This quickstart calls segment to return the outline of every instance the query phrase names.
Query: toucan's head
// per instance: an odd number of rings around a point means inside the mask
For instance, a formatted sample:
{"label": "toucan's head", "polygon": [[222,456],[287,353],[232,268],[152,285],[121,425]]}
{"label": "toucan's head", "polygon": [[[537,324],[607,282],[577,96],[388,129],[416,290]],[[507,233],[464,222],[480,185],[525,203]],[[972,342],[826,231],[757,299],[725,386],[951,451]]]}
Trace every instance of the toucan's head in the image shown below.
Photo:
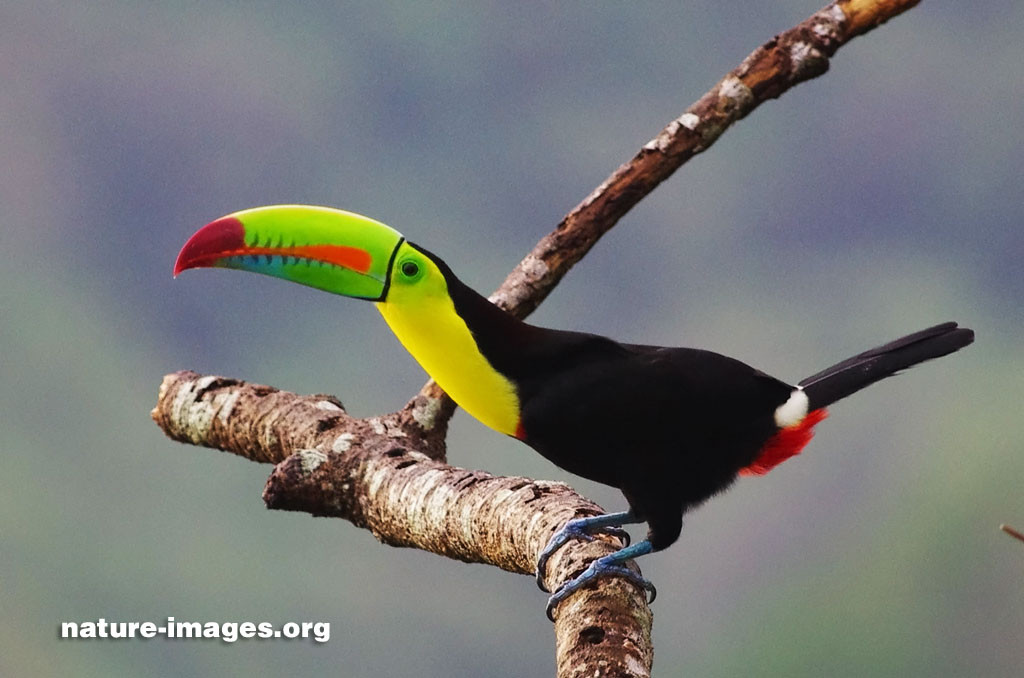
{"label": "toucan's head", "polygon": [[196,232],[183,247],[174,266],[175,275],[186,269],[200,267],[234,268],[270,275],[342,295],[373,301],[395,335],[431,376],[465,409],[485,424],[507,435],[520,435],[520,409],[516,386],[487,359],[457,304],[478,303],[477,313],[470,313],[478,329],[487,329],[487,322],[480,322],[480,308],[493,314],[503,313],[460,283],[444,263],[431,254],[406,241],[400,233],[381,223],[353,213],[324,207],[281,205],[240,211],[218,219]]}
{"label": "toucan's head", "polygon": [[360,215],[326,207],[298,205],[277,205],[239,211],[209,223],[194,234],[179,253],[174,269],[174,276],[189,268],[216,267],[239,269],[277,277],[345,296],[381,302],[392,296],[401,297],[444,290],[444,275],[430,257],[406,241],[400,233],[384,224]]}

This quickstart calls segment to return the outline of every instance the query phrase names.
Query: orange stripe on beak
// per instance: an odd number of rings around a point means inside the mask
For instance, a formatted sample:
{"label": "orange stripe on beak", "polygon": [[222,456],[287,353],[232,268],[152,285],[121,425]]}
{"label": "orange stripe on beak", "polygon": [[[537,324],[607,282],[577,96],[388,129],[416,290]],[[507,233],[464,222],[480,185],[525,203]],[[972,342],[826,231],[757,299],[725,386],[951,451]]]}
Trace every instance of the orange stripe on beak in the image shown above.
{"label": "orange stripe on beak", "polygon": [[230,257],[256,255],[287,256],[324,262],[365,274],[369,273],[372,263],[372,257],[370,253],[360,248],[342,245],[325,244],[302,245],[275,247],[246,245],[244,241],[245,231],[241,222],[235,217],[226,217],[209,224],[195,234],[182,249],[175,264],[174,276],[189,268],[214,266],[218,260]]}

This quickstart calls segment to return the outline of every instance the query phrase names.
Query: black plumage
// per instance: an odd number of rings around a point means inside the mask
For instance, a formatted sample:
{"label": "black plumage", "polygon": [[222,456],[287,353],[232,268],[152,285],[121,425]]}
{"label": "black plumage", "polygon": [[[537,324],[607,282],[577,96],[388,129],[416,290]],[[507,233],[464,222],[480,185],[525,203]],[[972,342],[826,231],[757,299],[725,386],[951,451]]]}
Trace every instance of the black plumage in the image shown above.
{"label": "black plumage", "polygon": [[[537,327],[514,318],[462,283],[440,259],[430,254],[444,274],[455,309],[469,327],[480,350],[493,367],[516,385],[521,407],[520,439],[564,470],[622,490],[636,519],[648,522],[652,550],[663,550],[679,537],[684,512],[731,485],[741,470],[751,465],[780,429],[774,414],[798,389],[739,361],[707,350],[622,344],[603,336]],[[973,341],[973,331],[946,323],[907,336],[841,362],[802,381],[813,412],[904,368],[957,350]]]}

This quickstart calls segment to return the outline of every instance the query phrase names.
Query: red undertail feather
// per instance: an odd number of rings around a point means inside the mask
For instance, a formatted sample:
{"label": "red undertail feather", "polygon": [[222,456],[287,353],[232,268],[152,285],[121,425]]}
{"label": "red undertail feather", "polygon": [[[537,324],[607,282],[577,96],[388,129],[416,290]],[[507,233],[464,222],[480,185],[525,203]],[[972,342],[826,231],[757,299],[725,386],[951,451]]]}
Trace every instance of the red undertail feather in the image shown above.
{"label": "red undertail feather", "polygon": [[757,476],[766,474],[776,466],[799,453],[809,442],[813,436],[813,428],[827,417],[827,409],[818,409],[811,412],[799,423],[791,427],[781,429],[765,443],[755,461],[747,467],[740,469],[739,474],[743,476]]}
{"label": "red undertail feather", "polygon": [[517,424],[515,436],[518,440],[525,441],[526,437],[526,433],[521,417]]}

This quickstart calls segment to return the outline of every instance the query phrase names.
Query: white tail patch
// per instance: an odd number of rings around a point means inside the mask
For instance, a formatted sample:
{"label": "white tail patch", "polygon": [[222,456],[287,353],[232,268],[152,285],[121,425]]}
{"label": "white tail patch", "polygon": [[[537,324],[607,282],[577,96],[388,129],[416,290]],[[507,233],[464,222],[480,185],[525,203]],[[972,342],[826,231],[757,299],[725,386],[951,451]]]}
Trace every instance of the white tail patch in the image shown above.
{"label": "white tail patch", "polygon": [[809,405],[809,400],[803,389],[798,387],[791,394],[787,401],[778,407],[775,411],[774,416],[774,420],[777,426],[783,429],[795,426],[801,422],[807,416]]}

